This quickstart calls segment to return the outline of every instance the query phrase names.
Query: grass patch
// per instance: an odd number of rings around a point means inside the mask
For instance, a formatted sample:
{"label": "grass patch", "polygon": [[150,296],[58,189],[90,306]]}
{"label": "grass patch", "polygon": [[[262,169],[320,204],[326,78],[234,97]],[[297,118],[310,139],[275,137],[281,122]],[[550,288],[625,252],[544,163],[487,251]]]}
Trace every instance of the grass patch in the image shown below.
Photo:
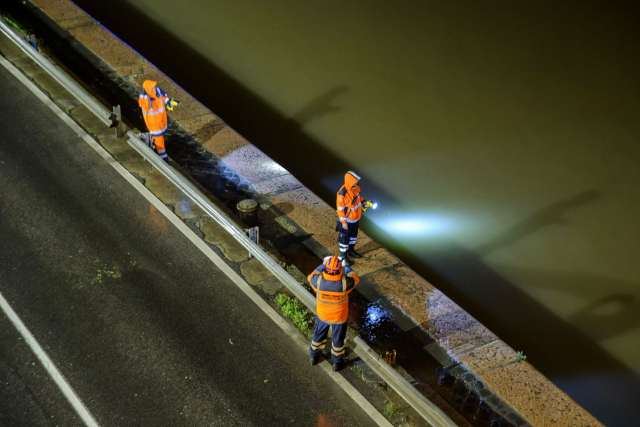
{"label": "grass patch", "polygon": [[10,19],[4,14],[0,14],[5,21],[10,25],[16,29],[20,32],[25,35],[27,35],[27,33],[15,22]]}
{"label": "grass patch", "polygon": [[350,369],[354,370],[356,376],[364,382],[366,382],[366,380],[364,376],[364,371],[356,366],[357,365],[353,365]]}
{"label": "grass patch", "polygon": [[526,360],[527,358],[527,356],[523,354],[522,350],[517,352],[518,361]]}
{"label": "grass patch", "polygon": [[391,417],[397,414],[399,409],[398,405],[392,402],[389,402],[386,406],[384,410],[384,415],[388,416],[386,417]]}
{"label": "grass patch", "polygon": [[276,304],[280,308],[284,315],[292,319],[295,326],[306,335],[308,339],[312,339],[312,327],[314,319],[314,315],[298,300],[283,294],[278,294],[275,299]]}

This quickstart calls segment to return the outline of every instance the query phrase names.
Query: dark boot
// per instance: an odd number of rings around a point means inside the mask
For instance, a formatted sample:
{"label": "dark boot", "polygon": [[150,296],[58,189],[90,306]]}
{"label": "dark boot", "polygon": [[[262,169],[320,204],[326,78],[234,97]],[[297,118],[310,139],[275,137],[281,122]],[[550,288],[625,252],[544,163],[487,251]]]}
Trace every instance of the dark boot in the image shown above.
{"label": "dark boot", "polygon": [[317,364],[319,359],[318,355],[314,355],[316,356],[310,356],[310,362],[311,366],[313,366]]}
{"label": "dark boot", "polygon": [[339,257],[341,262],[343,266],[350,266],[351,264],[351,263],[348,258],[347,253],[348,252],[341,252]]}
{"label": "dark boot", "polygon": [[347,253],[347,255],[353,258],[358,259],[362,257],[359,253],[355,252],[354,247],[354,245],[349,245],[349,249]]}
{"label": "dark boot", "polygon": [[333,371],[336,372],[340,371],[341,370],[345,367],[345,365],[344,361],[339,361],[341,362],[334,362],[333,365]]}

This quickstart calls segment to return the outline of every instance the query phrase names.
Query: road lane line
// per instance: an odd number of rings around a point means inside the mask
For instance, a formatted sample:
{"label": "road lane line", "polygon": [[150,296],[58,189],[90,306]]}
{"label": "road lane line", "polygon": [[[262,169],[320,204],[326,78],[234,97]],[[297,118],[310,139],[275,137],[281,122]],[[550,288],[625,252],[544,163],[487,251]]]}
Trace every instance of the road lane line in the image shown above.
{"label": "road lane line", "polygon": [[[37,87],[17,69],[10,64],[7,60],[0,56],[0,63],[6,68],[72,129],[128,182],[159,211],[198,248],[228,277],[272,320],[304,351],[308,350],[309,344],[300,331],[291,326],[287,321],[259,296],[257,292],[222,259],[160,200],[142,184],[82,128],[53,102]],[[319,365],[329,376],[379,427],[393,427],[391,423],[341,375],[333,371],[328,362],[324,361]]]}
{"label": "road lane line", "polygon": [[67,382],[44,351],[30,332],[22,322],[0,292],[0,306],[9,319],[35,354],[51,377],[79,416],[88,427],[100,427]]}

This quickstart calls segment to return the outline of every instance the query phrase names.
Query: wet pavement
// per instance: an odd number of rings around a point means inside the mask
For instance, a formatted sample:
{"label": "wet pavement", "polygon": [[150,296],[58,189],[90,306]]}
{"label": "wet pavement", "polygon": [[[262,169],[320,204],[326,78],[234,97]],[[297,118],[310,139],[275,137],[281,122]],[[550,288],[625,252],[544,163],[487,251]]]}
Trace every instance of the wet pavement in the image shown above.
{"label": "wet pavement", "polygon": [[[0,95],[7,106],[0,115],[1,140],[0,149],[0,290],[101,425],[296,425],[371,425],[370,419],[321,370],[309,368],[307,356],[226,277],[207,260],[202,253],[35,96],[4,69],[0,67]],[[0,316],[0,372],[3,385],[0,389],[0,425],[78,425],[73,412],[4,317]]]}

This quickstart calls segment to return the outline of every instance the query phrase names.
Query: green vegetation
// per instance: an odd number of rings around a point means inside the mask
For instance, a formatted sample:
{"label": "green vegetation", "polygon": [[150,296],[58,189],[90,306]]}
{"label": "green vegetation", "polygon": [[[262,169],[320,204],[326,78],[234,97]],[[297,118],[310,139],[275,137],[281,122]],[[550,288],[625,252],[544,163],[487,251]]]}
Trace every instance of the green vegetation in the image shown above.
{"label": "green vegetation", "polygon": [[399,406],[392,402],[389,402],[386,406],[384,410],[384,415],[388,416],[386,417],[391,417],[397,414],[398,410],[399,410]]}
{"label": "green vegetation", "polygon": [[355,372],[356,376],[362,380],[364,382],[366,382],[366,380],[364,376],[364,371],[361,369],[356,365],[352,365],[350,368]]}
{"label": "green vegetation", "polygon": [[292,319],[295,326],[306,335],[309,340],[312,336],[312,328],[314,317],[312,313],[298,300],[283,294],[278,294],[275,299],[276,304],[280,308],[284,315]]}
{"label": "green vegetation", "polygon": [[293,265],[286,265],[285,270],[290,274],[291,274],[295,271]]}
{"label": "green vegetation", "polygon": [[518,351],[517,354],[518,360],[520,361],[528,359],[526,358],[528,357],[524,355],[522,351]]}
{"label": "green vegetation", "polygon": [[15,22],[11,20],[4,14],[0,14],[5,21],[10,25],[19,31],[23,34],[27,35],[27,33]]}
{"label": "green vegetation", "polygon": [[91,281],[91,284],[100,283],[102,283],[103,275],[106,276],[111,277],[114,273],[113,271],[103,270],[97,270],[97,274],[95,278]]}

